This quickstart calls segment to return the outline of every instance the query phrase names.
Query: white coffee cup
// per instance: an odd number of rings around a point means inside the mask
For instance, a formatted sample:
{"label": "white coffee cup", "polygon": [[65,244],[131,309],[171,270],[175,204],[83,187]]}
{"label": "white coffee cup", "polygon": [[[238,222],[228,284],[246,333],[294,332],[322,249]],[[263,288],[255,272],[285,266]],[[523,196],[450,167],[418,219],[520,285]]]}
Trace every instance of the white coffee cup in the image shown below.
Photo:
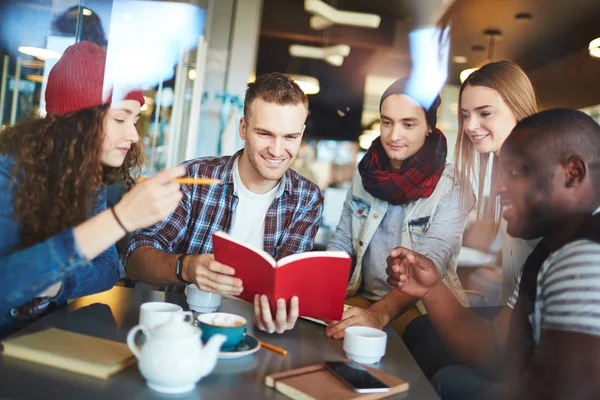
{"label": "white coffee cup", "polygon": [[183,314],[186,321],[193,323],[194,320],[193,313],[189,311],[183,311],[182,307],[173,303],[161,302],[149,302],[141,304],[140,311],[139,323],[149,329],[153,329],[157,326],[171,321],[174,314]]}
{"label": "white coffee cup", "polygon": [[216,312],[221,303],[222,295],[220,294],[201,290],[194,284],[190,284],[185,287],[186,300],[190,310],[201,313],[212,312]]}
{"label": "white coffee cup", "polygon": [[348,358],[359,363],[372,364],[379,362],[382,357],[385,353],[387,340],[387,336],[385,332],[381,330],[369,327],[357,326],[352,326],[345,329],[344,334],[344,339],[343,348]]}

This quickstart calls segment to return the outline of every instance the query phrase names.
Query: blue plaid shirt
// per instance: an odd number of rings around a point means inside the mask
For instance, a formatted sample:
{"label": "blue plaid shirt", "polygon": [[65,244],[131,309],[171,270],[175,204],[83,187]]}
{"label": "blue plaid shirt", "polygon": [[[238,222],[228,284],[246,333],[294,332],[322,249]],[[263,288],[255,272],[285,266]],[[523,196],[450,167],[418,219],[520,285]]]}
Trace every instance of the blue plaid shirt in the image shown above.
{"label": "blue plaid shirt", "polygon": [[[198,254],[213,253],[212,234],[219,230],[229,233],[238,201],[234,188],[233,175],[234,160],[244,151],[240,150],[234,156],[201,158],[184,162],[187,169],[186,177],[221,179],[221,185],[182,185],[183,198],[175,211],[166,219],[151,227],[136,231],[131,237],[125,259],[138,247],[147,245],[168,253],[181,254]],[[313,183],[294,171],[288,169],[284,175],[275,199],[268,210],[265,219],[264,250],[277,260],[291,254],[311,251],[323,208],[323,197],[318,187]],[[181,291],[181,285],[178,287],[169,289]]]}

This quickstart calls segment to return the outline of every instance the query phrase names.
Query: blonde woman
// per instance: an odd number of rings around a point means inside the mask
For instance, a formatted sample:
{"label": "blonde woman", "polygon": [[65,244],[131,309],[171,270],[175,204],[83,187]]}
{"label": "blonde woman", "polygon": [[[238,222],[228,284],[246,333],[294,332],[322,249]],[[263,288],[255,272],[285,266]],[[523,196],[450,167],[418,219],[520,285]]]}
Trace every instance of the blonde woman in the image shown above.
{"label": "blonde woman", "polygon": [[[458,136],[455,151],[455,178],[460,181],[463,199],[470,194],[473,184],[478,195],[476,208],[478,220],[488,221],[492,229],[499,230],[502,237],[502,259],[503,281],[499,301],[500,305],[504,305],[512,293],[524,262],[537,241],[525,241],[513,238],[506,234],[505,222],[501,218],[499,200],[494,191],[494,184],[498,174],[497,160],[503,144],[518,121],[537,112],[537,104],[533,86],[524,71],[517,65],[508,61],[500,61],[487,64],[471,74],[460,87],[459,102]],[[484,195],[487,187],[491,188],[489,196]]]}
{"label": "blonde woman", "polygon": [[[506,221],[500,220],[501,214],[498,199],[494,192],[494,181],[498,174],[497,159],[503,144],[518,122],[537,111],[536,99],[532,85],[527,76],[519,66],[506,60],[487,64],[470,75],[461,86],[459,94],[459,133],[456,144],[454,160],[455,165],[454,178],[459,180],[463,201],[474,186],[477,197],[476,212],[478,220],[488,222],[492,235],[499,233],[502,237],[502,264],[504,277],[499,305],[503,307],[514,290],[523,264],[539,240],[527,241],[510,237],[506,232]],[[441,339],[427,316],[422,316],[411,322],[406,328],[403,339],[406,345],[426,376],[430,378],[444,366],[461,363]],[[487,307],[472,310],[485,319],[493,319],[499,311],[499,307]],[[490,195],[486,198],[484,194],[487,187],[491,188]],[[497,318],[506,318],[505,313]]]}

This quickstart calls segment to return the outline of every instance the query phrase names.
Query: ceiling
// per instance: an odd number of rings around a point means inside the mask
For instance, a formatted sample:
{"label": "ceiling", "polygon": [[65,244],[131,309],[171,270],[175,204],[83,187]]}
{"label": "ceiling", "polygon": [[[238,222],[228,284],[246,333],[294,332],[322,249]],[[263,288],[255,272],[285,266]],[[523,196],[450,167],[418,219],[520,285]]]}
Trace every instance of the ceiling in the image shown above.
{"label": "ceiling", "polygon": [[[447,0],[328,0],[327,3],[341,10],[375,13],[382,17],[379,29],[338,26],[322,31],[312,30],[309,25],[310,14],[304,11],[304,0],[264,0],[263,15],[257,61],[257,74],[274,71],[309,74],[318,78],[321,84],[321,92],[309,98],[311,114],[307,128],[307,136],[355,140],[362,131],[361,116],[366,99],[381,96],[380,85],[365,85],[368,75],[370,82],[381,82],[375,77],[399,77],[408,75],[412,69],[407,34],[417,27],[434,24],[446,6]],[[588,41],[600,36],[600,0],[463,0],[453,17],[450,57],[460,55],[467,57],[467,64],[456,64],[450,61],[448,83],[459,84],[459,72],[482,61],[488,55],[488,38],[482,31],[492,28],[502,30],[502,38],[495,42],[493,60],[507,59],[517,62],[530,75],[543,108],[558,106],[580,108],[600,103],[600,59],[591,58],[587,51]],[[293,43],[322,46],[344,43],[351,45],[351,51],[341,67],[333,67],[320,60],[301,59],[289,56],[288,47]],[[532,13],[533,19],[527,22],[516,21],[514,15],[523,12]],[[473,45],[483,46],[483,51],[470,50]]]}

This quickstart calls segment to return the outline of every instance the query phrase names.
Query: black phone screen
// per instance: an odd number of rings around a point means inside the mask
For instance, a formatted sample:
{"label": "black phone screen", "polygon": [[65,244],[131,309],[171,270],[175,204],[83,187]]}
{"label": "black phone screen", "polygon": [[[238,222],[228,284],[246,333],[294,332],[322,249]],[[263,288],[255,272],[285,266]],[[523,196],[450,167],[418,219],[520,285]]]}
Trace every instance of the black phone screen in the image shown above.
{"label": "black phone screen", "polygon": [[329,370],[340,379],[346,382],[350,387],[356,391],[366,392],[367,391],[375,391],[380,392],[389,390],[389,387],[379,380],[360,365],[354,362],[333,362],[329,361],[324,363]]}

